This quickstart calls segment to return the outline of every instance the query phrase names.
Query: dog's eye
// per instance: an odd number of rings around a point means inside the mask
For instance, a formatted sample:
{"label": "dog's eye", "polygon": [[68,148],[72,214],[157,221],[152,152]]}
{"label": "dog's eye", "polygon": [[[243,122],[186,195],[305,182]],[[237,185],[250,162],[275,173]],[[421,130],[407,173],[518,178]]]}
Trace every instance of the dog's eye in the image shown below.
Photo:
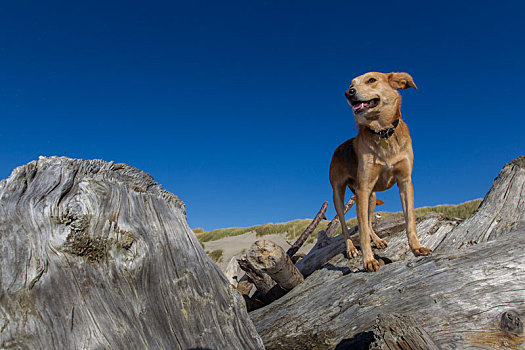
{"label": "dog's eye", "polygon": [[375,78],[371,78],[369,79],[368,79],[367,83],[369,84],[373,83],[377,81]]}

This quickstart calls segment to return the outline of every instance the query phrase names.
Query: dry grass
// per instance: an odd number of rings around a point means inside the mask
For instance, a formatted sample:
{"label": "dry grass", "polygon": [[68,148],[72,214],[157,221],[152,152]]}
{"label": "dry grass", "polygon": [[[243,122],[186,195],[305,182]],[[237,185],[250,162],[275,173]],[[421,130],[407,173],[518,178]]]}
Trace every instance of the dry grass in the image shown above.
{"label": "dry grass", "polygon": [[213,252],[206,251],[206,253],[213,261],[217,263],[222,261],[222,257],[224,252],[224,250],[220,249],[216,250],[211,251]]}
{"label": "dry grass", "polygon": [[[201,227],[193,230],[200,242],[214,241],[225,237],[236,236],[255,231],[258,237],[271,234],[281,234],[286,233],[290,239],[297,237],[302,233],[311,222],[311,219],[303,219],[301,220],[294,220],[289,222],[273,224],[273,223],[242,228],[227,228],[208,231],[204,231]],[[470,216],[479,206],[481,199],[477,199],[456,205],[440,205],[432,207],[422,207],[416,209],[416,218],[431,212],[439,212],[449,217],[466,218]],[[321,230],[325,230],[330,221],[322,221],[310,237],[307,242],[311,242],[315,240],[317,236],[317,232]],[[402,215],[401,212],[392,213],[390,212],[377,212],[384,219],[394,215]],[[357,219],[353,218],[347,221],[347,226],[352,227],[357,225]]]}

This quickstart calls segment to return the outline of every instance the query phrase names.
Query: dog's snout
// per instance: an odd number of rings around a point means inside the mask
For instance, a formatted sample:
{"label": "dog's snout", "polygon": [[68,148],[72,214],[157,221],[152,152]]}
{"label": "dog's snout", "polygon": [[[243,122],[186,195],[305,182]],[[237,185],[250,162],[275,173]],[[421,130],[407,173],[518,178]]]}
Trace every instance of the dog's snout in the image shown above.
{"label": "dog's snout", "polygon": [[355,88],[351,88],[346,91],[346,95],[349,97],[354,96],[356,94],[356,90]]}

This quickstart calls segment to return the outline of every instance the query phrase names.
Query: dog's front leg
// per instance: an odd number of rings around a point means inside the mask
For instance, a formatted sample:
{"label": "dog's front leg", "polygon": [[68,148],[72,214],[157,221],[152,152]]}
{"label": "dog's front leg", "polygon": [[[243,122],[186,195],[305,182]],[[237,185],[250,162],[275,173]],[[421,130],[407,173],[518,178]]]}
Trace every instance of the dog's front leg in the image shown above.
{"label": "dog's front leg", "polygon": [[421,246],[417,236],[415,220],[414,197],[414,191],[410,176],[404,176],[398,180],[399,193],[403,209],[405,219],[407,236],[410,247],[415,256],[424,256],[429,255],[433,252],[429,249]]}
{"label": "dog's front leg", "polygon": [[360,235],[360,243],[363,256],[364,264],[365,269],[370,272],[377,271],[380,265],[375,258],[371,248],[370,233],[370,226],[369,203],[373,189],[379,176],[380,168],[374,165],[365,163],[367,161],[363,161],[359,164],[367,164],[368,166],[359,167],[358,176],[358,187],[356,190],[356,209]]}
{"label": "dog's front leg", "polygon": [[360,236],[360,244],[364,262],[364,266],[367,271],[372,272],[379,270],[379,263],[375,258],[371,248],[370,235],[370,227],[368,211],[370,196],[372,189],[364,187],[356,190],[356,209],[359,228]]}

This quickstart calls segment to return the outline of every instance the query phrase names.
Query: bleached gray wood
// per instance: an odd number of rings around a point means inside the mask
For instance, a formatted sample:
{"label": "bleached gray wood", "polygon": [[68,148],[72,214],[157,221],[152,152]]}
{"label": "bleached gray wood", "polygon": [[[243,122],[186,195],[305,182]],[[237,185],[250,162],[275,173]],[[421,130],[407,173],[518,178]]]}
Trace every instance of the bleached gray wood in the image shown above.
{"label": "bleached gray wood", "polygon": [[224,274],[227,279],[228,279],[229,283],[236,287],[238,283],[241,279],[244,274],[237,261],[241,256],[239,255],[237,256],[233,256],[225,269]]}
{"label": "bleached gray wood", "polygon": [[372,330],[376,316],[380,313],[402,313],[414,317],[442,349],[493,349],[505,343],[510,344],[508,349],[522,349],[525,345],[524,334],[517,336],[504,331],[499,327],[502,313],[512,310],[522,317],[525,313],[525,229],[502,236],[496,240],[467,248],[459,255],[438,254],[387,264],[374,273],[356,271],[352,261],[339,254],[322,269],[315,272],[285,296],[269,305],[250,313],[267,349],[297,348],[312,349],[331,349]]}
{"label": "bleached gray wood", "polygon": [[267,304],[280,297],[284,295],[284,291],[278,286],[277,282],[272,279],[268,274],[257,267],[244,255],[237,260],[240,267],[244,270],[249,281],[253,282],[253,283],[261,295],[260,296],[261,301]]}
{"label": "bleached gray wood", "polygon": [[303,276],[283,249],[272,241],[264,240],[259,240],[253,243],[246,255],[249,261],[258,269],[263,271],[271,277],[283,290],[288,291],[294,288],[304,280]]}
{"label": "bleached gray wood", "polygon": [[[390,260],[395,261],[404,259],[414,256],[409,248],[407,239],[405,233],[405,222],[403,216],[394,216],[380,222],[374,229],[378,236],[386,240],[389,246],[384,250],[374,249],[375,253]],[[342,234],[333,238],[327,237],[320,232],[319,236],[322,236],[308,254],[301,260],[296,265],[300,272],[306,277],[326,263],[335,256],[346,251],[346,244]],[[416,220],[418,236],[423,246],[434,249],[444,238],[460,221],[456,219],[451,219],[436,213],[430,213]],[[356,246],[360,245],[357,226],[350,229],[351,238]],[[358,271],[362,266],[361,255],[358,259],[352,259],[353,264]]]}
{"label": "bleached gray wood", "polygon": [[125,164],[115,164],[97,160],[76,160],[67,158],[51,157],[40,159],[14,170],[11,176],[0,183],[0,348],[39,349],[262,349],[263,345],[246,313],[242,297],[229,284],[216,265],[207,257],[187,223],[183,201],[162,189],[149,175]]}
{"label": "bleached gray wood", "polygon": [[525,156],[522,156],[506,164],[494,181],[490,190],[486,195],[476,213],[458,226],[453,233],[448,236],[436,250],[455,250],[475,244],[491,240],[502,234],[516,229],[525,226]]}
{"label": "bleached gray wood", "polygon": [[[374,250],[377,257],[386,263],[378,272],[370,273],[363,272],[361,259],[347,259],[341,252],[320,267],[316,267],[306,280],[279,300],[250,314],[268,349],[348,349],[351,344],[359,344],[370,337],[377,315],[398,313],[413,317],[418,323],[442,349],[525,349],[525,339],[523,323],[525,319],[525,228],[522,224],[524,214],[523,169],[524,158],[521,157],[505,166],[484,200],[485,209],[480,208],[466,223],[457,226],[457,220],[448,220],[437,214],[432,214],[419,219],[417,229],[422,244],[435,250],[432,256],[416,258],[408,251],[405,234],[395,219],[387,219],[391,231],[400,231],[387,236],[389,246],[384,250]],[[325,257],[334,252],[327,252],[332,248],[340,252],[344,250],[344,243],[336,238],[323,242],[318,252],[311,253],[296,265],[306,274],[305,267],[300,264],[314,258],[314,254]],[[485,220],[489,213],[488,208],[499,208],[492,214],[496,221]],[[375,229],[379,236],[384,237],[379,224]],[[485,223],[476,227],[477,222]]]}
{"label": "bleached gray wood", "polygon": [[393,313],[391,314],[379,314],[376,319],[376,323],[373,329],[373,333],[374,341],[369,345],[369,350],[439,350],[440,348],[428,334],[412,316]]}

